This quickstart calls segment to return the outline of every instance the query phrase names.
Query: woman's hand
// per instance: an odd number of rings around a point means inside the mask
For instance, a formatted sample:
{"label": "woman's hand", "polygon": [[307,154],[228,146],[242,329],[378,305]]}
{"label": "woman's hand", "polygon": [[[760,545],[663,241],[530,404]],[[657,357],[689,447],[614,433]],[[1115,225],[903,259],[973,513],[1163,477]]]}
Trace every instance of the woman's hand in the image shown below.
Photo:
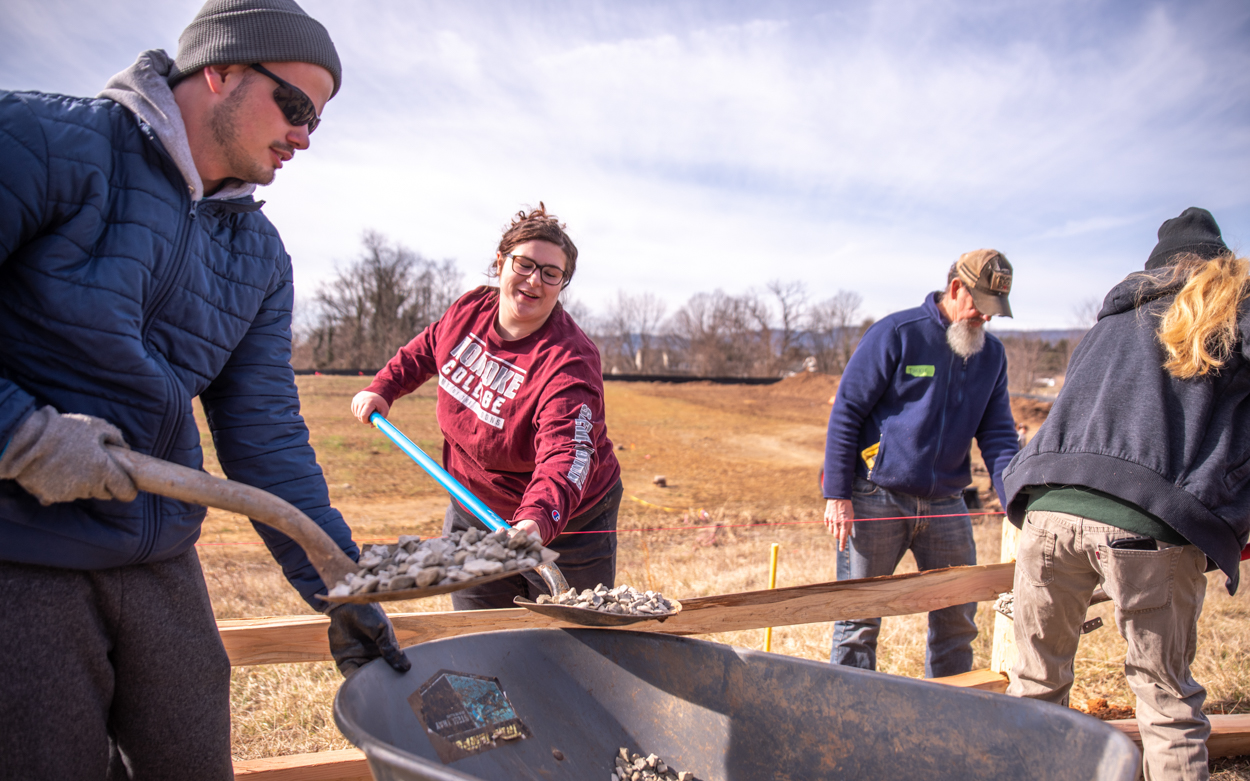
{"label": "woman's hand", "polygon": [[390,404],[381,395],[367,391],[360,391],[351,401],[351,412],[361,423],[370,424],[370,416],[375,411],[379,412],[384,418],[389,414]]}
{"label": "woman's hand", "polygon": [[836,535],[838,540],[838,551],[845,550],[846,542],[851,533],[852,524],[854,519],[854,514],[851,501],[846,499],[828,499],[824,515],[825,524],[829,532]]}
{"label": "woman's hand", "polygon": [[524,531],[529,535],[533,537],[537,537],[541,539],[541,534],[537,522],[529,519],[526,519],[513,522],[513,527]]}

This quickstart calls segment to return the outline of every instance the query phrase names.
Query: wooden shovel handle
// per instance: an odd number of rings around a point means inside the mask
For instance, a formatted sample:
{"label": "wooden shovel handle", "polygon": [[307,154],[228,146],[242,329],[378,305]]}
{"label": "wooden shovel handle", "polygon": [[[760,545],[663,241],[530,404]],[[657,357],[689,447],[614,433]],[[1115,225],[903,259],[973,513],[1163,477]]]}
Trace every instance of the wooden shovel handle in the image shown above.
{"label": "wooden shovel handle", "polygon": [[312,564],[328,588],[358,570],[357,565],[339,547],[323,529],[297,508],[278,497],[258,488],[234,481],[227,480],[123,448],[108,446],[112,456],[124,466],[139,490],[183,501],[238,513],[270,526],[289,537],[303,548]]}

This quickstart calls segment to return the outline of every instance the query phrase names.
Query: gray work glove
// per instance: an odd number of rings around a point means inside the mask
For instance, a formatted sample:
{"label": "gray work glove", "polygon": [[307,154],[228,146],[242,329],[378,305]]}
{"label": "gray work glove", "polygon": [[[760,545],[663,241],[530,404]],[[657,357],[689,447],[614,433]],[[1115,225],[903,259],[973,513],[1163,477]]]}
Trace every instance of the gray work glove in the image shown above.
{"label": "gray work glove", "polygon": [[21,423],[0,457],[0,479],[14,479],[44,505],[89,498],[105,500],[132,501],[137,495],[137,488],[125,468],[111,456],[104,446],[108,444],[128,448],[121,432],[106,420],[82,414],[62,414],[49,405],[35,411]]}
{"label": "gray work glove", "polygon": [[405,673],[410,669],[411,663],[400,649],[393,627],[382,608],[375,603],[338,603],[329,608],[326,613],[330,619],[328,637],[333,657],[340,672],[346,677],[368,662],[381,656],[396,672]]}

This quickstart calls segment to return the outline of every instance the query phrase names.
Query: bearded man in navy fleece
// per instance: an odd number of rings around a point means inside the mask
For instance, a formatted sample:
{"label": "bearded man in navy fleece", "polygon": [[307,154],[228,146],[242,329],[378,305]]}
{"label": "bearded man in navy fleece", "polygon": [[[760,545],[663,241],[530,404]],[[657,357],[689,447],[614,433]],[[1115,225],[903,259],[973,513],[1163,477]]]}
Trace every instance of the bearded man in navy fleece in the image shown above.
{"label": "bearded man in navy fleece", "polygon": [[[971,482],[971,440],[975,437],[1000,498],[1004,495],[1000,475],[1019,448],[1009,402],[1005,353],[1001,342],[983,329],[992,316],[1012,316],[1008,301],[1013,269],[998,250],[984,249],[963,254],[950,268],[946,290],[932,292],[920,307],[891,314],[869,328],[842,375],[829,423],[823,479],[826,527],[838,537],[837,580],[891,575],[907,550],[912,550],[921,571],[976,563],[975,542],[962,492]],[[971,670],[975,602],[930,612],[925,677],[951,676]],[[881,618],[835,622],[831,662],[866,669],[876,669],[876,647]]]}

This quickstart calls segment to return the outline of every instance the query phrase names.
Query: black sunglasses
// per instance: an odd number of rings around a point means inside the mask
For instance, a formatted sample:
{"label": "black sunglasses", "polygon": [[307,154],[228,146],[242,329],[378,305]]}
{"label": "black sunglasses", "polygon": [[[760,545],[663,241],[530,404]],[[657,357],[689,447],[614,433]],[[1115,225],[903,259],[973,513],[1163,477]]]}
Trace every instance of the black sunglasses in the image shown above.
{"label": "black sunglasses", "polygon": [[302,90],[277,76],[257,62],[248,66],[268,77],[279,85],[273,92],[273,98],[289,123],[296,127],[307,125],[309,135],[319,126],[321,119],[316,113],[314,102]]}

